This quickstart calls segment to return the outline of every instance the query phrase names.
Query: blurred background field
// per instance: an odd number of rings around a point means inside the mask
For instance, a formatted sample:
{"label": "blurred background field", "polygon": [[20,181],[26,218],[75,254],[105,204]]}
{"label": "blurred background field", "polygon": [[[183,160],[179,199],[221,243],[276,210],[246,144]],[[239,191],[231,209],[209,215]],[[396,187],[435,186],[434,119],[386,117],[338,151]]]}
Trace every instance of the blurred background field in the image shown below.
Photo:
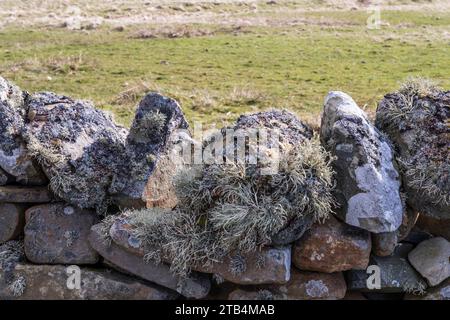
{"label": "blurred background field", "polygon": [[[118,122],[129,126],[137,102],[148,91],[158,91],[180,100],[189,120],[220,126],[233,120],[241,113],[274,107],[291,109],[308,122],[316,125],[325,95],[331,90],[342,90],[352,95],[361,107],[372,112],[383,95],[396,89],[407,76],[421,76],[433,78],[444,88],[450,89],[450,0],[409,1],[329,1],[325,0],[299,1],[272,0],[266,1],[146,1],[129,0],[89,1],[85,0],[39,1],[1,0],[0,5],[0,75],[13,81],[24,89],[31,91],[49,90],[78,98],[92,100],[97,107],[114,112]],[[378,30],[369,28],[367,22],[378,11],[381,19]]]}

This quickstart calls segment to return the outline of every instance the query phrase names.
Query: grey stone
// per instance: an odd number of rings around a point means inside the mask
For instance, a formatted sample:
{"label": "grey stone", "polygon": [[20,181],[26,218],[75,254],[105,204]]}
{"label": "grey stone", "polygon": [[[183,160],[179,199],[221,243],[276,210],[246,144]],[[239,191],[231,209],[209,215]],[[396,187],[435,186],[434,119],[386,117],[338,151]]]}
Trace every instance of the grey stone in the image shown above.
{"label": "grey stone", "polygon": [[91,229],[89,240],[93,249],[97,251],[100,255],[117,267],[143,279],[176,291],[188,298],[193,298],[200,299],[206,297],[209,292],[211,285],[209,278],[207,276],[194,272],[186,279],[180,279],[173,275],[169,266],[163,263],[157,264],[150,262],[146,263],[142,256],[129,252],[118,246],[113,242],[107,243],[102,236],[101,225],[94,225]]}
{"label": "grey stone", "polygon": [[25,211],[26,207],[22,205],[15,204],[9,203],[0,203],[0,244],[15,239],[23,233],[23,229],[25,220]]}
{"label": "grey stone", "polygon": [[402,172],[403,187],[407,196],[406,201],[414,209],[424,215],[439,219],[450,219],[450,159],[448,152],[450,145],[450,127],[447,122],[450,117],[450,91],[441,91],[435,88],[428,88],[427,92],[419,92],[411,88],[404,88],[399,91],[385,96],[378,106],[376,113],[376,126],[387,134],[395,147],[399,166]]}
{"label": "grey stone", "polygon": [[94,211],[80,209],[64,203],[55,203],[31,207],[26,211],[25,216],[26,223],[24,231],[24,238],[25,252],[28,260],[35,263],[42,264],[94,264],[98,262],[99,257],[96,251],[91,248],[88,239],[91,227],[98,222],[98,218]]}
{"label": "grey stone", "polygon": [[380,288],[368,288],[368,279],[370,284],[375,284],[376,276],[374,272],[370,270],[369,274],[366,270],[351,270],[346,273],[348,289],[364,292],[392,293],[415,292],[421,292],[425,290],[427,286],[426,282],[414,269],[409,263],[407,259],[408,252],[412,249],[412,245],[406,244],[400,244],[396,249],[392,256],[380,257],[372,255],[368,266],[377,266],[380,271]]}
{"label": "grey stone", "polygon": [[376,233],[396,231],[401,226],[403,209],[399,191],[400,185],[399,175],[394,166],[393,152],[389,143],[386,139],[368,120],[366,115],[356,104],[351,97],[342,92],[330,92],[326,98],[322,117],[321,138],[323,144],[336,158],[333,162],[333,166],[336,172],[336,179],[337,185],[336,196],[341,206],[338,210],[339,214],[346,223]]}
{"label": "grey stone", "polygon": [[422,242],[408,254],[408,258],[413,267],[424,277],[425,277],[431,286],[436,286],[445,280],[450,277],[450,242],[445,239],[440,237],[436,237]]}
{"label": "grey stone", "polygon": [[292,243],[301,238],[308,229],[310,229],[314,221],[313,217],[310,215],[300,217],[296,218],[287,225],[284,229],[280,231],[272,237],[272,245],[286,245]]}
{"label": "grey stone", "polygon": [[0,299],[15,300],[171,300],[177,297],[176,293],[156,285],[125,276],[115,272],[85,268],[80,268],[80,289],[76,288],[70,289],[67,285],[70,276],[74,273],[70,267],[59,265],[35,265],[20,263],[15,265],[13,269],[8,272],[8,277],[0,277]]}
{"label": "grey stone", "polygon": [[24,129],[26,115],[25,100],[26,94],[21,91],[17,86],[11,84],[0,76],[0,114],[2,115],[0,119],[0,168],[15,178],[18,183],[28,185],[41,185],[45,184],[47,180],[37,164],[28,154],[24,143],[21,136]]}
{"label": "grey stone", "polygon": [[[265,247],[255,252],[236,254],[231,254],[224,258],[222,262],[212,263],[209,265],[189,265],[192,270],[204,273],[216,274],[225,280],[236,284],[247,285],[274,284],[283,284],[289,281],[290,277],[291,263],[291,246],[284,246],[280,247]],[[133,234],[133,228],[127,221],[126,217],[119,217],[112,225],[110,231],[110,235],[115,244],[127,251],[143,258],[146,252],[142,244]],[[162,259],[169,264],[169,259]]]}

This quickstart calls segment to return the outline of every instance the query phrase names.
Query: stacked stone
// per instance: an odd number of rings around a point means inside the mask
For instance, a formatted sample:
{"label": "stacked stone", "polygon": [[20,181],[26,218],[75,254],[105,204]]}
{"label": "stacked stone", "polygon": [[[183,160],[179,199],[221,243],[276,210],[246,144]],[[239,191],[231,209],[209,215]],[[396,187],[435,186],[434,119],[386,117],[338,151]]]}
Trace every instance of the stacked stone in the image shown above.
{"label": "stacked stone", "polygon": [[[174,131],[188,128],[179,106],[175,101],[155,94],[147,95],[139,105],[136,118],[130,131],[116,125],[110,118],[87,103],[47,93],[30,96],[0,77],[0,185],[0,299],[258,299],[316,300],[320,299],[450,299],[450,246],[447,230],[440,222],[450,218],[447,214],[436,215],[436,207],[426,210],[433,199],[403,201],[405,178],[398,169],[396,158],[399,142],[390,134],[382,134],[382,126],[375,127],[351,97],[341,92],[332,92],[326,97],[320,135],[323,146],[334,156],[333,167],[336,174],[336,212],[323,223],[316,222],[300,233],[295,227],[286,229],[294,233],[285,237],[290,242],[267,247],[253,253],[230,255],[220,262],[205,266],[189,266],[193,270],[186,279],[180,279],[170,271],[170,260],[156,264],[146,259],[144,247],[134,235],[132,226],[125,215],[118,214],[108,223],[101,223],[101,213],[116,214],[118,209],[158,206],[173,207],[176,203],[169,181],[174,170],[168,155],[180,140],[189,139],[189,134],[180,135]],[[163,125],[157,132],[161,138],[156,140],[145,135],[149,112],[156,117],[163,113]],[[434,105],[448,110],[450,100],[447,95]],[[79,178],[66,184],[58,180],[61,176],[66,179]],[[50,130],[52,124],[59,121],[59,130]],[[36,143],[51,153],[36,148]]]}

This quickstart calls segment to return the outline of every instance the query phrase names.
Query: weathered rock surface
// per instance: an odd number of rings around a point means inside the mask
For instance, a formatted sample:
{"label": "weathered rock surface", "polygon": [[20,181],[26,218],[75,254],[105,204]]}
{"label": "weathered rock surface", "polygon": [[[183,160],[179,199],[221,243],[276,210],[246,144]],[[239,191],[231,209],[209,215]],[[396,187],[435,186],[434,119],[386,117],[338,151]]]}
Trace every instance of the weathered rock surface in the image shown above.
{"label": "weathered rock surface", "polygon": [[50,202],[55,198],[47,187],[40,187],[18,186],[13,186],[9,185],[7,186],[0,186],[0,202],[15,203],[43,203]]}
{"label": "weathered rock surface", "polygon": [[394,251],[398,243],[398,232],[388,232],[384,233],[372,234],[372,239],[373,253],[378,256],[388,256],[394,253]]}
{"label": "weathered rock surface", "polygon": [[0,168],[0,186],[2,186],[8,184],[9,181],[10,183],[10,179],[8,175],[4,170]]}
{"label": "weathered rock surface", "polygon": [[172,177],[176,173],[181,160],[176,147],[184,142],[190,143],[190,135],[187,130],[188,126],[180,106],[176,101],[158,94],[154,93],[146,95],[139,104],[133,123],[126,141],[126,164],[129,170],[119,170],[115,176],[109,191],[115,195],[115,199],[122,205],[138,207],[151,207],[155,206],[172,208],[176,203],[176,198],[172,183]]}
{"label": "weathered rock surface", "polygon": [[330,273],[354,269],[366,269],[368,264],[371,250],[371,244],[370,233],[365,230],[353,227],[340,222],[335,217],[330,217],[324,224],[316,223],[294,245],[292,259],[295,266],[302,270],[316,271]]}
{"label": "weathered rock surface", "polygon": [[450,277],[450,242],[445,239],[440,237],[436,237],[422,242],[408,254],[408,258],[413,267],[424,277],[425,277],[431,286],[435,286]]}
{"label": "weathered rock surface", "polygon": [[7,277],[1,277],[0,282],[0,299],[27,300],[74,300],[78,299],[87,300],[168,300],[177,298],[177,294],[169,290],[150,283],[146,283],[117,273],[106,270],[100,270],[81,268],[81,277],[80,288],[69,289],[67,285],[71,273],[66,266],[56,265],[33,265],[20,263],[15,266],[14,269],[9,271]]}
{"label": "weathered rock surface", "polygon": [[33,94],[27,101],[29,123],[27,123],[27,131],[24,135],[29,153],[39,160],[46,174],[50,178],[52,191],[66,201],[81,208],[101,208],[107,200],[107,192],[112,180],[116,163],[123,153],[127,130],[115,124],[113,120],[103,112],[94,108],[92,104],[86,101],[74,100],[67,97],[48,92]]}
{"label": "weathered rock surface", "polygon": [[117,245],[113,242],[109,243],[102,237],[101,225],[96,225],[91,228],[91,232],[89,238],[92,247],[103,257],[118,267],[134,275],[162,286],[176,291],[188,298],[195,298],[199,299],[203,298],[208,294],[211,285],[209,278],[204,275],[193,273],[188,278],[183,281],[172,274],[168,265],[163,263],[155,264],[151,262],[146,263],[141,255],[134,254],[127,251]]}
{"label": "weathered rock surface", "polygon": [[36,206],[31,208],[26,211],[25,216],[26,223],[24,231],[25,236],[24,238],[25,252],[28,259],[32,262],[40,264],[95,264],[99,257],[96,251],[91,248],[88,239],[91,227],[98,222],[98,218],[94,211],[79,209],[65,203],[55,203]]}
{"label": "weathered rock surface", "polygon": [[414,269],[407,260],[408,253],[414,246],[407,244],[400,244],[396,249],[393,255],[385,257],[371,256],[369,266],[378,266],[380,271],[379,278],[381,287],[368,289],[368,280],[371,285],[376,285],[377,275],[372,271],[368,273],[366,270],[351,270],[346,273],[348,290],[357,290],[363,292],[402,293],[403,292],[420,292],[426,289],[427,285],[425,281]]}
{"label": "weathered rock surface", "polygon": [[9,203],[0,203],[0,244],[8,241],[13,240],[23,233],[23,228],[25,220],[25,215],[24,215],[26,207],[22,205],[15,204]]}
{"label": "weathered rock surface", "polygon": [[[289,245],[284,247],[268,248],[263,248],[259,251],[250,253],[230,255],[225,258],[221,263],[214,263],[210,265],[198,265],[190,266],[191,269],[199,272],[216,274],[225,280],[234,283],[244,285],[275,284],[283,284],[289,281],[290,277],[291,261],[291,249]],[[131,253],[143,257],[146,252],[139,240],[133,235],[132,228],[127,222],[125,217],[117,218],[110,230],[110,235],[115,244]]]}
{"label": "weathered rock surface", "polygon": [[326,98],[322,119],[321,138],[323,145],[337,158],[332,162],[336,172],[337,190],[336,195],[340,205],[338,213],[346,223],[376,233],[396,231],[401,226],[403,209],[399,191],[400,185],[399,175],[394,166],[393,157],[393,152],[388,142],[368,120],[366,115],[356,104],[351,97],[342,92],[330,92]]}
{"label": "weathered rock surface", "polygon": [[21,91],[17,86],[11,84],[0,76],[0,114],[2,115],[0,119],[0,168],[15,178],[18,183],[29,185],[42,185],[46,183],[47,179],[38,166],[27,153],[26,148],[21,136],[25,123],[26,114],[25,103],[26,94]]}
{"label": "weathered rock surface", "polygon": [[450,300],[450,279],[445,280],[447,281],[442,282],[439,286],[428,288],[425,294],[421,295],[408,294],[405,296],[405,300]]}
{"label": "weathered rock surface", "polygon": [[428,232],[436,236],[442,237],[450,241],[450,218],[441,218],[441,219],[428,216],[424,215],[420,215],[417,223],[417,227],[424,231]]}
{"label": "weathered rock surface", "polygon": [[395,146],[399,165],[402,172],[403,185],[407,196],[407,202],[410,206],[423,215],[439,218],[450,218],[450,159],[448,152],[450,145],[450,126],[448,126],[448,120],[450,116],[450,91],[444,92],[432,87],[427,88],[426,92],[421,92],[413,87],[404,87],[399,91],[385,96],[378,106],[376,114],[376,126],[387,134]]}
{"label": "weathered rock surface", "polygon": [[[170,179],[176,170],[176,163],[171,156],[171,150],[181,139],[175,130],[188,128],[180,107],[176,101],[157,94],[149,94],[141,101],[133,124],[130,131],[116,124],[112,118],[103,112],[94,108],[89,102],[77,100],[47,92],[35,94],[27,99],[28,115],[29,119],[24,136],[30,154],[38,159],[50,181],[51,189],[64,200],[82,208],[94,208],[103,212],[112,200],[122,207],[137,207],[157,205],[162,206],[175,206],[175,202]],[[160,159],[162,168],[158,168],[156,164]]]}
{"label": "weathered rock surface", "polygon": [[346,285],[344,277],[342,273],[327,273],[306,272],[300,271],[293,268],[291,272],[292,274],[291,280],[286,284],[278,286],[244,287],[236,289],[229,294],[228,300],[335,300],[344,298],[346,291]]}
{"label": "weathered rock surface", "polygon": [[314,220],[312,216],[308,215],[304,217],[296,218],[289,223],[286,228],[285,228],[272,237],[272,245],[286,245],[292,243],[301,238],[308,229],[310,229],[313,224]]}

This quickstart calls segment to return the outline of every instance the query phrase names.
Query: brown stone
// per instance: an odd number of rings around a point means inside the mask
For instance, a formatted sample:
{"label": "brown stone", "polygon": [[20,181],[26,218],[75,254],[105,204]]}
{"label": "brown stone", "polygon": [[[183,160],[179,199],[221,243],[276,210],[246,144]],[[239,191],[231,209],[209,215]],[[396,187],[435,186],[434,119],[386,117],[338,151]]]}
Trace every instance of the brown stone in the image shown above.
{"label": "brown stone", "polygon": [[17,203],[43,203],[50,202],[53,198],[53,197],[47,186],[41,187],[34,187],[12,186],[0,186],[0,202]]}
{"label": "brown stone", "polygon": [[399,228],[396,232],[398,236],[398,241],[401,241],[405,239],[409,234],[415,225],[419,216],[419,213],[411,208],[407,205],[406,206],[405,210],[404,208],[402,223]]}
{"label": "brown stone", "polygon": [[88,238],[91,226],[98,222],[98,217],[94,211],[88,210],[83,210],[64,203],[48,204],[35,206],[27,210],[25,214],[26,223],[24,233],[25,254],[29,260],[35,263],[46,264],[95,264],[99,257],[96,251],[92,249],[89,243]]}
{"label": "brown stone", "polygon": [[[204,273],[211,273],[216,274],[226,280],[237,284],[248,285],[273,284],[283,284],[289,281],[290,276],[291,256],[291,251],[290,246],[285,246],[274,248],[263,248],[259,251],[249,253],[227,256],[221,263],[214,263],[210,266],[201,265],[191,266],[192,270]],[[133,236],[131,227],[124,216],[117,219],[111,228],[110,233],[111,237],[116,244],[131,253],[141,256],[145,256],[145,251],[138,239]],[[165,261],[170,262],[167,258]]]}
{"label": "brown stone", "polygon": [[163,300],[174,299],[178,296],[176,293],[153,284],[141,281],[113,272],[106,270],[97,270],[84,268],[80,268],[80,285],[79,290],[76,286],[69,289],[67,284],[72,283],[69,278],[73,273],[68,267],[59,265],[42,265],[16,264],[13,270],[8,271],[8,277],[2,277],[0,280],[0,299],[37,300],[76,300],[80,299],[85,300]]}
{"label": "brown stone", "polygon": [[395,232],[388,232],[384,233],[372,234],[372,250],[375,255],[380,256],[388,256],[392,254],[393,254],[398,242],[398,234],[395,230]]}
{"label": "brown stone", "polygon": [[353,291],[348,291],[343,299],[344,300],[349,300],[353,301],[358,300],[367,300],[367,299],[361,292]]}
{"label": "brown stone", "polygon": [[22,234],[24,225],[25,217],[24,219],[25,206],[11,203],[0,203],[0,244],[15,239]]}
{"label": "brown stone", "polygon": [[229,300],[331,300],[342,299],[345,297],[347,288],[343,274],[341,272],[335,273],[322,273],[301,271],[294,268],[291,271],[291,279],[287,284],[281,285],[259,286],[250,286],[238,288],[230,293],[228,297]]}
{"label": "brown stone", "polygon": [[178,292],[188,298],[193,298],[200,299],[205,297],[209,292],[211,284],[209,278],[204,275],[193,272],[188,278],[182,281],[171,272],[169,266],[163,263],[157,264],[151,262],[145,263],[143,256],[130,252],[119,246],[115,242],[107,243],[102,235],[101,229],[102,225],[96,225],[91,228],[91,232],[89,236],[90,243],[93,249],[115,266],[145,280],[147,280]]}
{"label": "brown stone", "polygon": [[365,269],[368,265],[371,248],[371,244],[370,233],[364,230],[350,226],[339,221],[335,217],[331,217],[323,224],[315,224],[295,243],[292,256],[293,264],[297,267],[302,270],[314,271],[330,273],[353,269]]}
{"label": "brown stone", "polygon": [[450,278],[450,242],[441,237],[437,237],[422,242],[413,249],[408,255],[409,262],[428,282],[432,286],[436,286],[448,278]]}
{"label": "brown stone", "polygon": [[440,236],[450,241],[450,218],[446,219],[442,218],[443,219],[434,218],[430,216],[420,215],[417,222],[417,226],[422,230],[426,231],[436,236]]}

